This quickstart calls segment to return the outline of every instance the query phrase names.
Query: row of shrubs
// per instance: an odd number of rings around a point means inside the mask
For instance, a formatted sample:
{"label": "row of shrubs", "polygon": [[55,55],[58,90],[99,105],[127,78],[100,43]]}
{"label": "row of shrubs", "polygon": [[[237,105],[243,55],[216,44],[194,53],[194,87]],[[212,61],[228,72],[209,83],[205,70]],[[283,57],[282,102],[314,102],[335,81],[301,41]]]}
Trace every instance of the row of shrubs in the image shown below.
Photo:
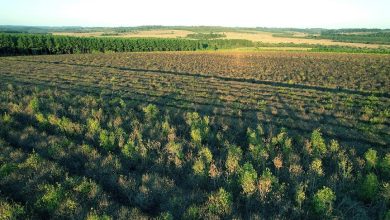
{"label": "row of shrubs", "polygon": [[100,97],[41,89],[32,89],[11,85],[1,85],[0,100],[0,133],[2,149],[0,157],[1,192],[0,209],[4,218],[84,218],[95,219],[156,218],[160,219],[277,218],[368,218],[384,219],[390,217],[389,207],[390,203],[390,152],[373,148],[356,151],[352,146],[343,146],[336,140],[326,140],[318,129],[309,134],[291,137],[286,129],[279,129],[274,135],[264,126],[251,127],[238,118],[221,122],[214,116],[125,100]]}

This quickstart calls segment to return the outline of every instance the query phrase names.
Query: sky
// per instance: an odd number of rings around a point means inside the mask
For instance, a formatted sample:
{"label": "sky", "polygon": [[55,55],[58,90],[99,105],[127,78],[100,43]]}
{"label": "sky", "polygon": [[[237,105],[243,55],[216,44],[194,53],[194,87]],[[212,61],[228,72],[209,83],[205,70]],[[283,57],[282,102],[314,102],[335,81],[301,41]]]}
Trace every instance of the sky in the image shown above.
{"label": "sky", "polygon": [[111,27],[124,26],[159,25],[171,26],[175,25],[192,26],[201,26],[260,27],[285,27],[308,28],[390,28],[390,0],[267,0],[153,0],[30,0],[0,0],[0,25],[9,25],[50,26],[72,26],[99,27],[106,26]]}

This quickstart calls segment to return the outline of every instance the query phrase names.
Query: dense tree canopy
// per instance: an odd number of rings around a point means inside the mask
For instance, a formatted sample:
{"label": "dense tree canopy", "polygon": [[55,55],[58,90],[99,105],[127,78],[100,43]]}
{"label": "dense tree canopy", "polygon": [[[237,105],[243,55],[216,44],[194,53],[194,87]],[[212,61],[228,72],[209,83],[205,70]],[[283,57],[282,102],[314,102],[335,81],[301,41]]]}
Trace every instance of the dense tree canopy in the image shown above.
{"label": "dense tree canopy", "polygon": [[225,49],[228,48],[252,46],[253,42],[246,40],[198,40],[176,39],[142,38],[144,39],[133,38],[129,39],[121,38],[96,38],[90,37],[86,38],[82,37],[60,36],[56,36],[45,34],[0,34],[0,55],[15,55],[48,54],[64,54],[85,53],[108,52],[128,52],[151,51],[184,51]]}

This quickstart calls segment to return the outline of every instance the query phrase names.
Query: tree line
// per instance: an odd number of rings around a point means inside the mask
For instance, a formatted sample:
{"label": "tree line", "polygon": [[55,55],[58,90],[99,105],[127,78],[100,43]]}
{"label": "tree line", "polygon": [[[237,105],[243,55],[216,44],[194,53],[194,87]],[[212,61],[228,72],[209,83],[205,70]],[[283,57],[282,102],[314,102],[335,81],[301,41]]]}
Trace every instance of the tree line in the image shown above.
{"label": "tree line", "polygon": [[44,34],[14,34],[0,33],[0,55],[30,55],[53,54],[95,53],[100,52],[131,52],[154,51],[184,51],[207,50],[228,49],[238,47],[246,47],[253,46],[253,42],[246,40],[199,40],[177,39],[143,38],[133,38],[129,39],[119,38],[106,38],[84,37],[60,36],[56,36]]}

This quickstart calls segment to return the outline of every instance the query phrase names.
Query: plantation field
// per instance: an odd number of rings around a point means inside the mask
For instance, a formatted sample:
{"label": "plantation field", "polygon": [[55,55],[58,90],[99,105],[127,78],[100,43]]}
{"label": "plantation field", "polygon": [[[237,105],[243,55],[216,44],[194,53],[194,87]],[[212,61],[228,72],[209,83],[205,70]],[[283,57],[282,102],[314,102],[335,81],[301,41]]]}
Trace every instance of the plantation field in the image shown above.
{"label": "plantation field", "polygon": [[390,141],[389,117],[390,67],[389,56],[377,55],[357,55],[309,53],[267,52],[253,53],[249,52],[223,53],[173,52],[171,53],[138,53],[116,54],[80,55],[41,56],[2,58],[0,65],[1,74],[4,83],[17,82],[28,85],[79,91],[86,93],[104,94],[114,93],[120,97],[141,102],[146,101],[160,105],[200,111],[205,113],[245,119],[250,121],[270,124],[270,126],[283,127],[294,130],[310,132],[319,127],[327,136],[348,142],[357,147],[365,146],[386,147]]}
{"label": "plantation field", "polygon": [[367,218],[382,219],[389,215],[390,143],[390,55],[268,51],[256,52],[211,51],[207,52],[168,52],[53,55],[0,57],[0,168],[1,207],[19,218],[65,218],[148,219],[203,219],[234,218],[238,219]]}

